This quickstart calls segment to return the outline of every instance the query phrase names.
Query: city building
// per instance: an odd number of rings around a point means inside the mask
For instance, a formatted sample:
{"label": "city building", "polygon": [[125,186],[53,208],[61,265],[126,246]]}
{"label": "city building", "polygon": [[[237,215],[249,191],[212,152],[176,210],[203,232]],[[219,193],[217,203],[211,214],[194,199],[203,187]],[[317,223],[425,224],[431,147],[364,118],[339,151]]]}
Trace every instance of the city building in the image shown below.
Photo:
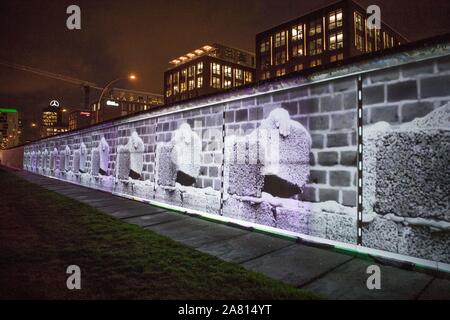
{"label": "city building", "polygon": [[1,108],[0,111],[0,148],[3,149],[15,146],[20,144],[21,142],[22,131],[21,126],[21,119],[19,114],[16,109],[5,109]]}
{"label": "city building", "polygon": [[102,102],[97,101],[91,104],[90,108],[91,114],[91,124],[93,124],[105,121],[138,112],[151,109],[163,105],[163,96],[159,94],[124,89],[112,88],[102,98]]}
{"label": "city building", "polygon": [[236,87],[253,82],[255,74],[255,59],[254,54],[243,50],[228,47],[218,44],[206,45],[169,62],[170,66],[168,70],[164,73],[164,98],[166,103],[170,103],[209,94]]}
{"label": "city building", "polygon": [[83,128],[90,125],[91,123],[91,113],[90,111],[82,110],[75,110],[69,113],[68,122],[68,130],[73,130]]}
{"label": "city building", "polygon": [[368,16],[365,9],[351,0],[342,0],[304,15],[263,32],[256,35],[256,74],[258,81],[284,75],[288,73],[338,61],[362,54],[393,47],[408,42],[405,38],[381,21],[381,29],[370,29],[367,22]]}
{"label": "city building", "polygon": [[41,138],[51,136],[68,131],[67,125],[63,123],[63,109],[58,106],[54,105],[50,105],[42,111],[41,128]]}

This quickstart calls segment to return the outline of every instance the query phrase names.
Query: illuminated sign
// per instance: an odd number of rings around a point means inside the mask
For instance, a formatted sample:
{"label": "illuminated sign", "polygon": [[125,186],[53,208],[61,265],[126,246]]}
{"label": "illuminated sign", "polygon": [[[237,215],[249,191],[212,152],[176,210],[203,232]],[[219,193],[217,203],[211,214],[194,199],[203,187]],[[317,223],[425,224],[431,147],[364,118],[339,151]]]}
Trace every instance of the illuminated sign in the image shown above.
{"label": "illuminated sign", "polygon": [[107,100],[106,103],[106,105],[111,106],[119,106],[119,103],[111,100]]}
{"label": "illuminated sign", "polygon": [[91,115],[90,112],[80,112],[80,115],[89,117]]}
{"label": "illuminated sign", "polygon": [[56,100],[52,100],[49,105],[51,106],[58,107],[59,107],[59,102]]}

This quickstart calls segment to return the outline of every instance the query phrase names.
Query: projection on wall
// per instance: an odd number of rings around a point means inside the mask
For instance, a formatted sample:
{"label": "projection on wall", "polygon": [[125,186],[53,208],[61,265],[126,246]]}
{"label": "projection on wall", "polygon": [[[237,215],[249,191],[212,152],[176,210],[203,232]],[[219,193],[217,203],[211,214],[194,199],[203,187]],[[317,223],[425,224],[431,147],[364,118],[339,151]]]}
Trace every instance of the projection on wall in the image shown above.
{"label": "projection on wall", "polygon": [[[356,97],[356,79],[333,93],[314,84],[283,102],[277,102],[270,96],[261,103],[217,103],[197,109],[176,111],[169,114],[147,114],[100,125],[36,142],[25,146],[24,167],[29,170],[93,188],[176,206],[183,210],[190,209],[287,231],[348,244],[358,244],[357,185],[357,155],[356,126],[357,100],[345,97]],[[362,246],[450,264],[450,217],[449,194],[450,106],[446,104],[422,117],[400,125],[381,121],[365,126],[364,140]],[[321,86],[335,86],[332,81]]]}

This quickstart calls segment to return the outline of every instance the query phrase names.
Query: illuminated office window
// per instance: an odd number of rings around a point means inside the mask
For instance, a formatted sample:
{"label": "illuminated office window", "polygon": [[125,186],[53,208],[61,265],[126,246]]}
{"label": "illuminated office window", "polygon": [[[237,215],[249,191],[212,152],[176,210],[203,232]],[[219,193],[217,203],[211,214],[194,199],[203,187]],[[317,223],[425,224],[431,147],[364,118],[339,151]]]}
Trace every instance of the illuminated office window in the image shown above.
{"label": "illuminated office window", "polygon": [[269,39],[266,39],[262,41],[260,45],[260,51],[261,53],[268,52],[270,49],[270,43]]}
{"label": "illuminated office window", "polygon": [[279,47],[285,45],[285,31],[282,31],[275,34],[275,47]]}
{"label": "illuminated office window", "polygon": [[317,19],[317,20],[310,22],[309,27],[309,35],[312,36],[317,35],[315,34],[320,34],[322,31],[322,19]]}
{"label": "illuminated office window", "polygon": [[284,64],[286,61],[286,52],[284,51],[280,51],[282,52],[277,52],[275,56],[275,65],[277,65]]}
{"label": "illuminated office window", "polygon": [[198,77],[197,80],[197,88],[202,88],[203,84],[203,77]]}
{"label": "illuminated office window", "polygon": [[220,75],[221,73],[221,65],[217,63],[211,63],[211,69],[213,74]]}
{"label": "illuminated office window", "polygon": [[286,74],[286,69],[284,68],[279,68],[281,69],[277,69],[276,74],[276,76],[282,76]]}
{"label": "illuminated office window", "polygon": [[197,74],[201,74],[203,71],[203,62],[198,62],[197,65]]}
{"label": "illuminated office window", "polygon": [[329,36],[329,50],[334,50],[338,49],[343,48],[343,33],[341,32],[337,33],[334,33]]}
{"label": "illuminated office window", "polygon": [[356,35],[355,36],[355,45],[356,49],[360,50],[358,51],[362,51],[364,50],[363,37],[363,36],[358,34]]}
{"label": "illuminated office window", "polygon": [[362,15],[356,12],[355,13],[354,18],[354,22],[356,30],[361,31],[363,31],[363,20]]}
{"label": "illuminated office window", "polygon": [[181,93],[186,91],[187,87],[185,82],[182,82],[180,85],[180,91]]}
{"label": "illuminated office window", "polygon": [[235,79],[238,80],[242,80],[243,78],[243,73],[241,69],[235,69]]}
{"label": "illuminated office window", "polygon": [[331,30],[337,27],[341,27],[343,22],[342,15],[342,10],[340,9],[329,13],[328,17],[329,25],[329,30]]}
{"label": "illuminated office window", "polygon": [[232,75],[232,70],[230,66],[223,66],[223,72],[225,77],[230,77],[231,79]]}
{"label": "illuminated office window", "polygon": [[221,79],[218,77],[212,77],[212,87],[215,88],[221,88]]}
{"label": "illuminated office window", "polygon": [[188,71],[188,76],[190,77],[194,76],[195,72],[195,65],[191,65],[193,66],[189,66]]}
{"label": "illuminated office window", "polygon": [[314,55],[322,53],[322,39],[320,38],[316,39],[314,39],[309,42],[309,53],[310,55]]}
{"label": "illuminated office window", "polygon": [[303,27],[300,23],[299,25],[294,26],[291,31],[292,34],[291,39],[292,37],[292,41],[298,41],[303,39]]}
{"label": "illuminated office window", "polygon": [[292,56],[295,57],[302,56],[303,54],[303,44],[295,44],[297,45],[293,45],[292,50]]}
{"label": "illuminated office window", "polygon": [[188,90],[193,90],[195,87],[195,83],[194,79],[190,79],[188,83]]}
{"label": "illuminated office window", "polygon": [[244,82],[246,83],[248,83],[252,82],[252,73],[248,71],[244,71]]}
{"label": "illuminated office window", "polygon": [[270,78],[270,72],[268,71],[264,72],[261,74],[261,80],[265,80]]}
{"label": "illuminated office window", "polygon": [[231,80],[224,80],[223,83],[223,88],[228,89],[226,88],[231,88],[232,82]]}
{"label": "illuminated office window", "polygon": [[321,59],[315,59],[314,61],[313,59],[310,63],[310,67],[313,67],[321,65],[322,63]]}
{"label": "illuminated office window", "polygon": [[296,64],[294,67],[294,71],[298,71],[303,70],[304,67],[303,64]]}

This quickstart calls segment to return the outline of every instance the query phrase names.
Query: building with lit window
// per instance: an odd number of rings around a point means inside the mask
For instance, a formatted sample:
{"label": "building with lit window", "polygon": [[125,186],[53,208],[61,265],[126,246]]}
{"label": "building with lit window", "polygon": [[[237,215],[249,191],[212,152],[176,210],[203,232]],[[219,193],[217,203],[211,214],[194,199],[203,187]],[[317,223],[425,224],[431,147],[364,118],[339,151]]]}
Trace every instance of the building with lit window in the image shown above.
{"label": "building with lit window", "polygon": [[351,0],[342,0],[311,12],[302,16],[256,35],[256,74],[258,81],[284,75],[288,73],[338,61],[362,54],[394,47],[407,41],[404,37],[381,21],[381,29],[370,29],[367,22],[368,18],[366,10]]}
{"label": "building with lit window", "polygon": [[169,62],[171,66],[164,74],[164,93],[165,103],[170,103],[209,94],[236,87],[253,82],[255,74],[255,59],[254,54],[242,50],[224,46],[219,44],[213,44],[211,45],[206,45]]}
{"label": "building with lit window", "polygon": [[163,95],[146,92],[123,89],[113,88],[106,93],[105,93],[100,104],[98,100],[90,105],[91,119],[91,124],[93,124],[109,120],[142,111],[151,109],[163,105],[164,102]]}
{"label": "building with lit window", "polygon": [[91,123],[91,113],[90,111],[82,110],[75,110],[69,113],[68,122],[68,130],[73,130],[83,128],[89,126]]}
{"label": "building with lit window", "polygon": [[21,143],[22,130],[21,125],[21,120],[19,114],[16,109],[0,109],[0,148],[3,149],[15,146]]}
{"label": "building with lit window", "polygon": [[58,106],[53,106],[49,105],[47,108],[43,109],[42,113],[41,124],[41,139],[46,137],[51,136],[68,131],[67,124],[63,124],[63,110],[67,110],[61,108]]}

